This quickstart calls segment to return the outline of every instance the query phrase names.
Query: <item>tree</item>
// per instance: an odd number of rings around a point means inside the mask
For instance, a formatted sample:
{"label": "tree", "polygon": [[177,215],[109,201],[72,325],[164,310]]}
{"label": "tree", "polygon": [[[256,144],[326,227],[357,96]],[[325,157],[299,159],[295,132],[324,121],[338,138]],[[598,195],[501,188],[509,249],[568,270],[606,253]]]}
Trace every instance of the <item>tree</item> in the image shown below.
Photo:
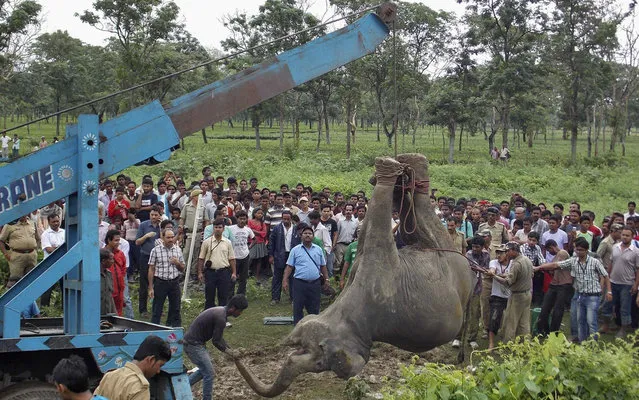
{"label": "tree", "polygon": [[38,31],[40,24],[39,16],[42,6],[33,0],[2,0],[0,3],[0,81],[7,81],[13,74],[15,68],[23,59],[26,51],[31,40]]}
{"label": "tree", "polygon": [[[484,91],[492,99],[493,105],[498,111],[502,137],[502,146],[507,147],[510,128],[510,114],[515,98],[531,89],[532,85],[532,77],[535,73],[535,54],[534,49],[540,37],[539,32],[546,18],[537,0],[466,0],[469,4],[466,19],[469,26],[467,37],[470,44],[476,46],[476,53],[488,52],[489,59],[482,84]],[[494,143],[492,134],[489,138],[489,148],[492,149]]]}
{"label": "tree", "polygon": [[592,86],[594,79],[588,79],[601,70],[603,64],[600,56],[617,47],[616,30],[623,17],[618,14],[610,12],[607,1],[599,0],[555,0],[550,27],[554,58],[558,61],[558,76],[562,85],[566,116],[566,124],[571,136],[571,161],[575,163],[577,140],[581,117],[585,114],[584,107],[591,107],[594,102],[585,102],[579,100],[588,89],[588,85]]}
{"label": "tree", "polygon": [[445,126],[449,133],[449,149],[448,160],[449,164],[454,164],[454,153],[455,139],[458,126],[469,121],[471,117],[471,109],[478,95],[478,78],[474,61],[471,58],[462,38],[460,48],[462,49],[455,61],[455,65],[449,69],[446,76],[436,81],[428,97],[426,110],[432,123]]}
{"label": "tree", "polygon": [[[44,77],[44,81],[53,91],[53,96],[55,111],[60,111],[64,100],[68,102],[74,98],[74,94],[80,91],[86,79],[87,69],[83,59],[84,53],[84,45],[79,39],[72,38],[66,31],[59,30],[53,33],[46,33],[38,37],[33,46],[33,50],[36,60],[32,67],[33,71]],[[60,116],[59,113],[56,117],[56,136],[60,137]]]}
{"label": "tree", "polygon": [[[86,10],[81,14],[75,14],[84,22],[99,30],[112,34],[111,47],[118,52],[120,59],[117,78],[120,88],[126,88],[158,76],[157,72],[154,66],[154,54],[162,43],[173,41],[179,34],[183,33],[183,26],[178,22],[179,8],[173,1],[155,0],[97,0],[93,3],[94,11]],[[164,85],[170,85],[172,81],[167,81],[153,88],[155,92],[149,93],[154,97],[159,97],[169,89]],[[146,99],[136,99],[132,92],[129,97],[129,109]]]}
{"label": "tree", "polygon": [[[224,50],[233,52],[250,49],[259,44],[269,42],[316,25],[320,22],[316,17],[297,7],[295,0],[266,0],[264,4],[259,7],[259,14],[251,16],[241,13],[224,17],[224,25],[232,35],[221,43]],[[311,40],[324,32],[324,28],[322,28],[281,40],[264,47],[250,50],[247,55],[234,60],[230,68],[238,71],[256,63],[261,62],[266,58],[298,46]],[[249,109],[256,137],[256,149],[260,150],[259,137],[259,126],[264,121],[265,111],[277,111],[279,115],[280,127],[280,148],[283,148],[283,130],[284,112],[286,108],[284,104],[285,93],[272,100]]]}

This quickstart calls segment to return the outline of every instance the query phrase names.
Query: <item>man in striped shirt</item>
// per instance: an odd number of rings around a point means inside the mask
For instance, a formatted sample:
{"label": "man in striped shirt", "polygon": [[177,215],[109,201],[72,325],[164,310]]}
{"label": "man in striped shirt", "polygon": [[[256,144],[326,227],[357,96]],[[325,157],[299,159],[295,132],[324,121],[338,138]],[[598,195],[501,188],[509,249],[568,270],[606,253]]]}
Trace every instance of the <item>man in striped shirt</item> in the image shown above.
{"label": "man in striped shirt", "polygon": [[151,322],[159,325],[165,300],[168,296],[169,302],[168,313],[166,322],[166,326],[181,327],[180,302],[179,273],[184,270],[185,264],[181,249],[177,246],[174,246],[175,235],[171,228],[166,228],[162,233],[163,243],[153,248],[149,258],[148,278],[149,284],[149,297],[153,299]]}
{"label": "man in striped shirt", "polygon": [[603,265],[600,261],[588,255],[590,245],[585,238],[580,237],[576,239],[574,243],[575,249],[575,256],[564,261],[547,263],[533,269],[536,271],[540,270],[569,269],[574,279],[574,286],[577,298],[578,341],[586,340],[589,336],[598,337],[598,326],[597,315],[602,289],[600,281],[602,279],[606,292],[605,301],[612,301],[612,296],[611,285],[608,274]]}

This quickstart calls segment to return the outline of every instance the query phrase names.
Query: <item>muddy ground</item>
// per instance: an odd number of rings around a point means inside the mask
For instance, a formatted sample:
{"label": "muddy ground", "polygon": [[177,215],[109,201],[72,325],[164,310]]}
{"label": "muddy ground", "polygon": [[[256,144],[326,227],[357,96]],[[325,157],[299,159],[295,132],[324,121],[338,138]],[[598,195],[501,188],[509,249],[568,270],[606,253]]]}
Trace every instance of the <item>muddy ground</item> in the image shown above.
{"label": "muddy ground", "polygon": [[[400,364],[409,364],[414,353],[401,350],[389,345],[380,343],[373,347],[370,360],[358,377],[368,384],[373,395],[385,385],[384,377],[391,381],[399,379]],[[298,377],[288,390],[278,399],[347,399],[345,392],[347,382],[338,378],[331,371],[318,374],[309,373]],[[233,363],[225,358],[215,355],[215,366],[216,372],[214,392],[214,399],[261,399],[252,390],[241,376]],[[286,357],[294,349],[276,347],[244,351],[243,361],[263,382],[272,384]],[[457,353],[450,346],[446,345],[428,352],[419,354],[420,359],[431,362],[454,363]],[[195,399],[201,399],[201,384],[197,384],[193,389]]]}

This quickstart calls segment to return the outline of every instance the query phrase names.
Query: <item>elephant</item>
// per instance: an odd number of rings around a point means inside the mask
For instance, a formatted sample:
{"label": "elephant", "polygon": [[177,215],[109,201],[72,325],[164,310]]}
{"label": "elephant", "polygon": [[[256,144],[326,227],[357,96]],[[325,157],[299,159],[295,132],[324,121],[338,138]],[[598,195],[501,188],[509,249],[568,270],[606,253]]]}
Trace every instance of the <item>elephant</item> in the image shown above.
{"label": "elephant", "polygon": [[[284,392],[299,374],[332,370],[340,378],[347,379],[356,375],[362,370],[369,359],[373,342],[383,342],[411,352],[424,352],[451,341],[459,333],[476,278],[464,256],[452,250],[453,244],[431,205],[428,190],[428,164],[425,156],[418,154],[402,154],[395,158],[381,157],[376,159],[375,184],[366,216],[359,236],[358,251],[348,284],[332,305],[319,315],[308,315],[299,322],[282,344],[299,349],[289,355],[273,384],[264,384],[236,357],[234,361],[241,374],[254,391],[263,397],[274,397]],[[391,229],[391,214],[394,207],[401,207],[402,238],[406,246],[398,250]]]}

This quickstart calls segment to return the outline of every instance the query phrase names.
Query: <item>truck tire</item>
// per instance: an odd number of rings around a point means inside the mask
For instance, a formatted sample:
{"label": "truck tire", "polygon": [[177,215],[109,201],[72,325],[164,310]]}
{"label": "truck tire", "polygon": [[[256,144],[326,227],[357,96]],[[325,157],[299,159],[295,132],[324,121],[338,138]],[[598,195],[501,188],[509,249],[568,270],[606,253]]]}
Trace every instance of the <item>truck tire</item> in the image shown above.
{"label": "truck tire", "polygon": [[28,382],[23,382],[12,385],[0,392],[0,400],[57,400],[61,399],[54,385],[39,381],[30,381]]}

